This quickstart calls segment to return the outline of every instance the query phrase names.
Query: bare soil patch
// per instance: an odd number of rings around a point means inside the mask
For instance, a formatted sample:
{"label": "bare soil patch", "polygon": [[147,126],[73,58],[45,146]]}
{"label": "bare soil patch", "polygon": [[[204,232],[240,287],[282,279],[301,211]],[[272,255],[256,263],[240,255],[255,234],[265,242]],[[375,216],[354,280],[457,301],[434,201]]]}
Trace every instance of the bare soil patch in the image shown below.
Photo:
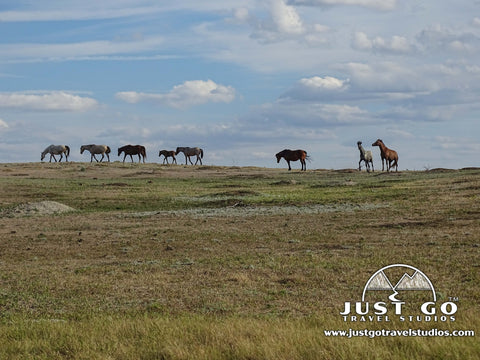
{"label": "bare soil patch", "polygon": [[53,215],[71,212],[75,211],[75,209],[71,207],[61,203],[54,201],[42,201],[38,202],[34,202],[21,204],[15,207],[10,209],[6,209],[0,212],[0,217],[12,217],[35,216],[42,216]]}

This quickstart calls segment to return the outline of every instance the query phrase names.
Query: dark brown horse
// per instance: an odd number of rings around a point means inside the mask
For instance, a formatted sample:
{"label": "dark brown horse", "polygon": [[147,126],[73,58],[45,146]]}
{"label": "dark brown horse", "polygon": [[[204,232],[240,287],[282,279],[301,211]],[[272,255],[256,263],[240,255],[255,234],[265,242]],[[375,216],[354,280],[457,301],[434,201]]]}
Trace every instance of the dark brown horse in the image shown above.
{"label": "dark brown horse", "polygon": [[164,158],[163,163],[165,163],[165,160],[168,165],[168,157],[172,157],[173,158],[172,163],[172,165],[174,161],[176,165],[177,163],[175,155],[175,151],[174,150],[168,151],[170,150],[162,150],[159,152],[159,156],[160,158],[163,154]]}
{"label": "dark brown horse", "polygon": [[386,147],[381,139],[377,139],[372,145],[373,146],[379,146],[382,162],[382,171],[384,171],[384,159],[387,167],[387,171],[391,171],[390,170],[394,165],[396,169],[397,172],[398,170],[398,156],[397,152],[393,150]]}
{"label": "dark brown horse", "polygon": [[119,157],[123,151],[124,153],[124,157],[123,162],[125,162],[125,159],[128,154],[131,158],[132,163],[133,163],[133,159],[132,155],[138,155],[139,159],[139,164],[141,161],[141,157],[143,157],[143,163],[145,163],[146,155],[146,150],[144,146],[140,145],[125,145],[125,146],[118,148],[118,155]]}
{"label": "dark brown horse", "polygon": [[285,149],[275,155],[277,159],[277,163],[279,163],[282,157],[287,161],[288,165],[288,170],[290,171],[291,170],[290,161],[295,161],[300,160],[300,161],[302,165],[302,171],[306,171],[306,159],[308,159],[309,158],[306,151],[302,150],[293,150]]}

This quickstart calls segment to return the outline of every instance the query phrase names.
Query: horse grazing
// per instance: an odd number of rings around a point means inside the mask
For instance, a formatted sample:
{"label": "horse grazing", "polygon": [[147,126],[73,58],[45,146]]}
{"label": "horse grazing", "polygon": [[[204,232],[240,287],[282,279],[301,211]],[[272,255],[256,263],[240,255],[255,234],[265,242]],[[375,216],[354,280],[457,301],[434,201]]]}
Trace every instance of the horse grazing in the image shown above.
{"label": "horse grazing", "polygon": [[102,162],[104,158],[105,154],[107,157],[109,163],[110,161],[109,154],[111,151],[110,147],[106,145],[99,145],[92,144],[88,145],[82,145],[80,150],[80,154],[83,154],[84,151],[87,150],[91,153],[91,163],[95,157],[95,159],[98,163],[99,161],[95,155],[98,154],[102,154],[102,159],[101,157],[100,162]]}
{"label": "horse grazing", "polygon": [[289,172],[291,170],[290,161],[295,161],[300,160],[302,167],[301,171],[306,171],[306,160],[310,158],[309,157],[306,151],[302,150],[293,150],[285,149],[275,155],[277,159],[277,163],[279,163],[282,157],[286,160],[289,168],[288,167]]}
{"label": "horse grazing", "polygon": [[183,152],[185,156],[186,162],[186,166],[187,164],[187,158],[193,166],[193,164],[190,158],[192,156],[196,156],[196,159],[195,166],[199,160],[201,165],[203,165],[202,163],[203,153],[203,149],[196,147],[192,148],[188,147],[177,147],[175,153],[175,155],[177,155],[181,152]]}
{"label": "horse grazing", "polygon": [[176,155],[174,150],[168,151],[170,150],[161,150],[159,153],[159,157],[164,156],[163,164],[165,164],[165,160],[168,165],[168,157],[172,157],[173,158],[172,163],[172,165],[174,161],[176,165],[177,163],[176,159],[175,155]]}
{"label": "horse grazing", "polygon": [[371,162],[372,170],[373,171],[374,171],[373,160],[372,152],[371,151],[367,151],[363,148],[361,140],[356,143],[360,152],[359,169],[360,172],[361,170],[361,162],[364,161],[366,168],[367,172],[371,171],[370,170],[370,165],[369,165]]}
{"label": "horse grazing", "polygon": [[145,163],[146,155],[146,150],[144,146],[140,145],[125,145],[125,146],[118,148],[118,155],[119,157],[123,151],[124,153],[123,164],[125,161],[125,159],[128,154],[131,158],[131,162],[133,163],[133,159],[132,155],[138,155],[139,160],[139,164],[141,161],[143,156],[143,163]]}
{"label": "horse grazing", "polygon": [[63,158],[63,154],[65,154],[65,161],[69,162],[68,161],[68,157],[70,153],[70,149],[69,146],[65,145],[53,145],[53,144],[49,146],[41,153],[41,161],[43,161],[47,153],[51,154],[50,155],[50,163],[52,159],[52,156],[56,163],[58,161],[57,160],[54,155],[60,155],[59,163],[62,159]]}
{"label": "horse grazing", "polygon": [[382,171],[384,171],[384,159],[387,167],[387,171],[391,171],[390,170],[394,165],[396,169],[397,172],[398,170],[398,156],[397,152],[386,147],[381,139],[377,139],[372,145],[373,146],[379,146],[382,160]]}

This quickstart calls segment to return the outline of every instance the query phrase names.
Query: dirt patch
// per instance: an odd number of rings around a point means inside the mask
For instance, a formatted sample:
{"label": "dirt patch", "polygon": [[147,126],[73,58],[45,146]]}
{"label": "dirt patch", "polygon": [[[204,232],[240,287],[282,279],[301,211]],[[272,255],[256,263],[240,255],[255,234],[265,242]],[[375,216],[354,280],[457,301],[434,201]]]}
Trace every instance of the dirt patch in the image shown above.
{"label": "dirt patch", "polygon": [[75,209],[61,203],[53,201],[42,201],[40,202],[36,202],[21,204],[11,209],[7,209],[0,212],[0,217],[12,217],[35,216],[39,216],[52,215],[75,211]]}
{"label": "dirt patch", "polygon": [[151,211],[130,213],[121,215],[121,217],[146,217],[158,215],[165,216],[165,215],[182,216],[190,216],[194,218],[217,217],[247,217],[284,215],[307,214],[315,214],[335,212],[343,212],[366,211],[388,206],[384,204],[337,204],[323,205],[323,204],[299,206],[242,206],[240,203],[233,206],[218,208],[200,208],[169,211]]}

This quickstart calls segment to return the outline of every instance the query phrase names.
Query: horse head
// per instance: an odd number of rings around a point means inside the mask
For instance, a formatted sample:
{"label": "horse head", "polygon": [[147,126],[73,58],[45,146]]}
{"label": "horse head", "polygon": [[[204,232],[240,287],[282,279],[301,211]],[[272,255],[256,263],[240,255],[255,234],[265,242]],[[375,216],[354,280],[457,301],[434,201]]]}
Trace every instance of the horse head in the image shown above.
{"label": "horse head", "polygon": [[80,150],[80,154],[84,154],[83,153],[85,149],[85,147],[86,146],[82,145]]}
{"label": "horse head", "polygon": [[384,145],[382,140],[381,139],[377,139],[372,145],[373,146],[379,146]]}
{"label": "horse head", "polygon": [[282,152],[280,152],[275,155],[277,159],[277,163],[279,163],[282,157]]}
{"label": "horse head", "polygon": [[118,148],[118,155],[119,157],[122,151],[123,151],[122,148]]}
{"label": "horse head", "polygon": [[357,147],[358,146],[362,145],[362,141],[358,141],[357,143]]}
{"label": "horse head", "polygon": [[175,155],[178,155],[180,153],[181,149],[180,147],[177,147],[175,153]]}

